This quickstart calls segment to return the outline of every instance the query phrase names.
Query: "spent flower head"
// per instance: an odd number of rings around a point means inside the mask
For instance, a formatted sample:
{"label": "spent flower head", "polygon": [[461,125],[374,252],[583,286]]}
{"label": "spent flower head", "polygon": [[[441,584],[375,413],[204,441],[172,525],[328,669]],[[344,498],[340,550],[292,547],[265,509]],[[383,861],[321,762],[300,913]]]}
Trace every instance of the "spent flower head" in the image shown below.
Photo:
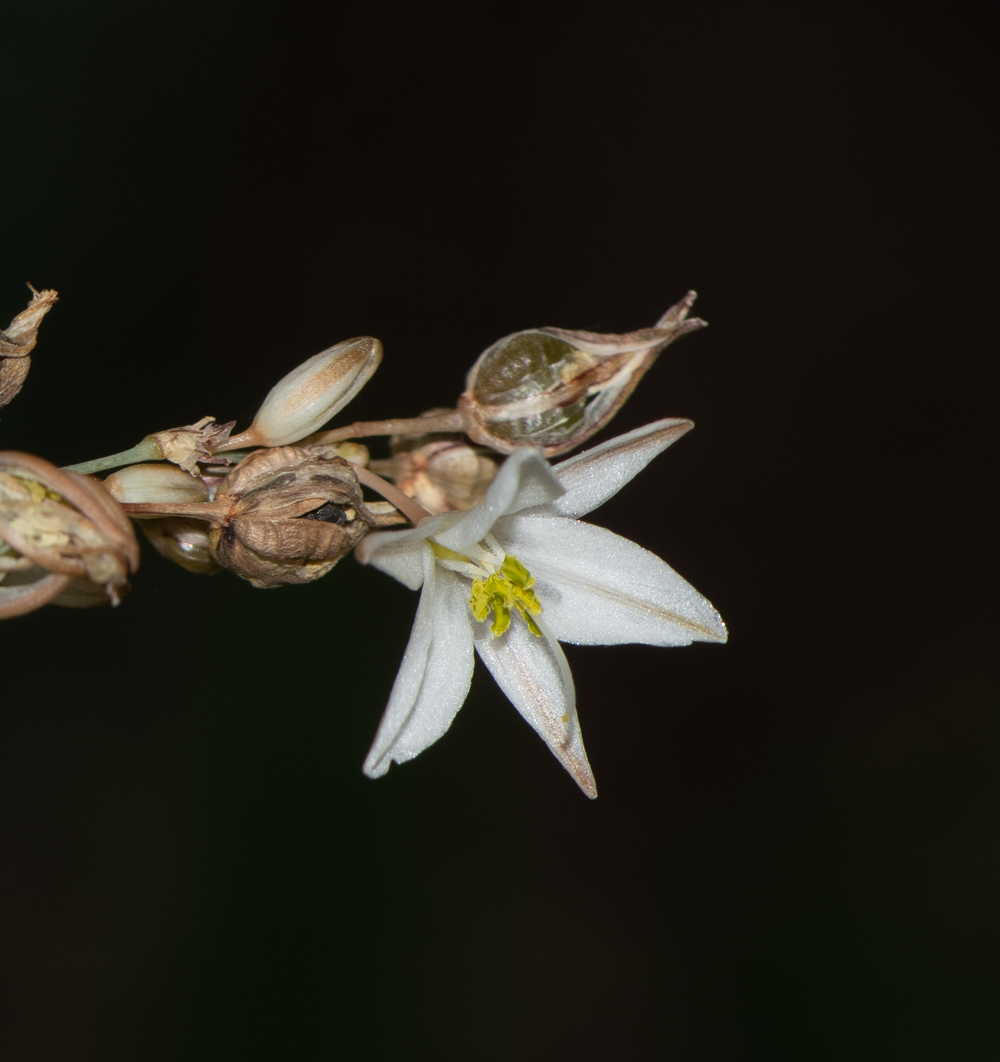
{"label": "spent flower head", "polygon": [[5,451],[0,453],[0,617],[20,615],[58,598],[74,579],[83,582],[87,593],[78,591],[70,603],[80,606],[86,597],[90,604],[115,603],[128,589],[128,575],[138,569],[139,555],[133,528],[118,504],[97,481],[61,470],[34,455]]}
{"label": "spent flower head", "polygon": [[20,392],[30,370],[31,362],[30,353],[36,345],[38,330],[42,320],[58,299],[57,294],[54,290],[37,291],[31,287],[33,293],[28,307],[14,318],[6,330],[0,330],[0,408],[8,404]]}

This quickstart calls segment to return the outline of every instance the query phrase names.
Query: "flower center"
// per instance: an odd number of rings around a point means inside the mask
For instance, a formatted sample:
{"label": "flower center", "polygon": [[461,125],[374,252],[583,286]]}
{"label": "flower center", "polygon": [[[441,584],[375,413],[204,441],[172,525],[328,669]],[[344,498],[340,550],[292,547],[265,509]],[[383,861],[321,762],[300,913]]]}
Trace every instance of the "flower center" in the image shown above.
{"label": "flower center", "polygon": [[532,617],[542,612],[542,605],[534,590],[535,580],[527,569],[515,556],[507,554],[492,535],[487,535],[478,546],[478,556],[471,558],[442,546],[432,539],[427,539],[438,562],[445,569],[457,572],[472,579],[469,606],[473,616],[479,622],[485,621],[492,610],[493,618],[491,629],[495,638],[501,636],[510,626],[512,612],[518,612],[534,635],[541,637],[542,631]]}

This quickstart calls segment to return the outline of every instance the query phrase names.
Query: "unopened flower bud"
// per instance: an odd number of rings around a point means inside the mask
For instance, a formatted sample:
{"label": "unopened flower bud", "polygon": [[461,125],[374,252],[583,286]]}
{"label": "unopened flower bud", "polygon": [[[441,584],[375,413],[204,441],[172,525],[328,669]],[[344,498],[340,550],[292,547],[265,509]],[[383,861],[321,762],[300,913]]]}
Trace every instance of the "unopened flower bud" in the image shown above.
{"label": "unopened flower bud", "polygon": [[382,344],[374,337],[360,337],[342,342],[307,360],[283,378],[269,393],[248,430],[229,440],[225,448],[229,450],[253,446],[276,447],[295,442],[318,430],[356,395],[376,370],[382,358]]}
{"label": "unopened flower bud", "polygon": [[502,453],[510,453],[522,445],[539,445],[547,458],[571,450],[603,427],[619,409],[661,351],[680,335],[704,326],[703,320],[686,318],[696,294],[692,292],[665,313],[653,328],[617,335],[549,328],[529,329],[503,338],[482,353],[467,377],[467,387],[458,402],[469,438]]}
{"label": "unopened flower bud", "polygon": [[247,457],[221,482],[214,505],[219,514],[211,522],[210,549],[217,563],[260,587],[310,582],[326,574],[344,556],[353,549],[376,521],[365,507],[353,466],[337,456],[321,457],[304,449],[287,446],[256,451]]}
{"label": "unopened flower bud", "polygon": [[209,524],[201,521],[180,517],[144,520],[141,526],[148,540],[161,555],[189,571],[199,574],[212,574],[221,570],[211,553]]}
{"label": "unopened flower bud", "polygon": [[34,456],[7,451],[0,454],[0,617],[19,615],[45,604],[67,589],[70,580],[82,579],[103,588],[101,594],[94,594],[92,603],[116,602],[128,588],[127,574],[136,570],[140,559],[133,529],[118,504],[96,481],[60,469]]}
{"label": "unopened flower bud", "polygon": [[[209,497],[209,489],[202,480],[193,476],[172,464],[137,464],[119,470],[102,481],[102,486],[118,503],[159,503],[176,504],[190,502],[206,502]],[[134,518],[143,518],[141,513]]]}

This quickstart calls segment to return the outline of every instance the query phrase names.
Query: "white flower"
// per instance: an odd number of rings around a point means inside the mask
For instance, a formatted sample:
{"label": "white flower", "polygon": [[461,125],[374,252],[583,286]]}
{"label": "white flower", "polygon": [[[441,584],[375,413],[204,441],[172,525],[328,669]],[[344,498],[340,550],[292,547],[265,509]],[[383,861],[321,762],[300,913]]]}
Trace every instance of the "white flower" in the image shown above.
{"label": "white flower", "polygon": [[559,642],[602,645],[638,643],[666,646],[726,641],[726,627],[709,602],[659,558],[617,534],[577,520],[609,499],[656,456],[693,426],[690,421],[667,418],[631,432],[550,468],[536,449],[524,448],[507,457],[482,502],[470,511],[430,517],[410,530],[377,532],[366,537],[355,551],[361,562],[374,565],[413,589],[423,587],[413,629],[386,710],[363,770],[372,778],[386,773],[391,761],[401,763],[414,757],[444,734],[469,693],[475,649],[507,696],[590,798],[597,792],[580,733],[572,678]]}

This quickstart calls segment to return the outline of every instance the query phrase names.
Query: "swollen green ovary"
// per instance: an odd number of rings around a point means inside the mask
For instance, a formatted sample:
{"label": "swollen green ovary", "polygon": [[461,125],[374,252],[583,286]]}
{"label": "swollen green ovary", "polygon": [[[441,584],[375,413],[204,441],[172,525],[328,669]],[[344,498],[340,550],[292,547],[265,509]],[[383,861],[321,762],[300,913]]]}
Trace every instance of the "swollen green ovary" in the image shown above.
{"label": "swollen green ovary", "polygon": [[517,334],[500,343],[484,360],[478,371],[475,387],[475,396],[478,401],[488,404],[500,404],[532,397],[556,389],[563,380],[559,369],[573,362],[574,349],[566,342],[541,332],[527,332]]}

